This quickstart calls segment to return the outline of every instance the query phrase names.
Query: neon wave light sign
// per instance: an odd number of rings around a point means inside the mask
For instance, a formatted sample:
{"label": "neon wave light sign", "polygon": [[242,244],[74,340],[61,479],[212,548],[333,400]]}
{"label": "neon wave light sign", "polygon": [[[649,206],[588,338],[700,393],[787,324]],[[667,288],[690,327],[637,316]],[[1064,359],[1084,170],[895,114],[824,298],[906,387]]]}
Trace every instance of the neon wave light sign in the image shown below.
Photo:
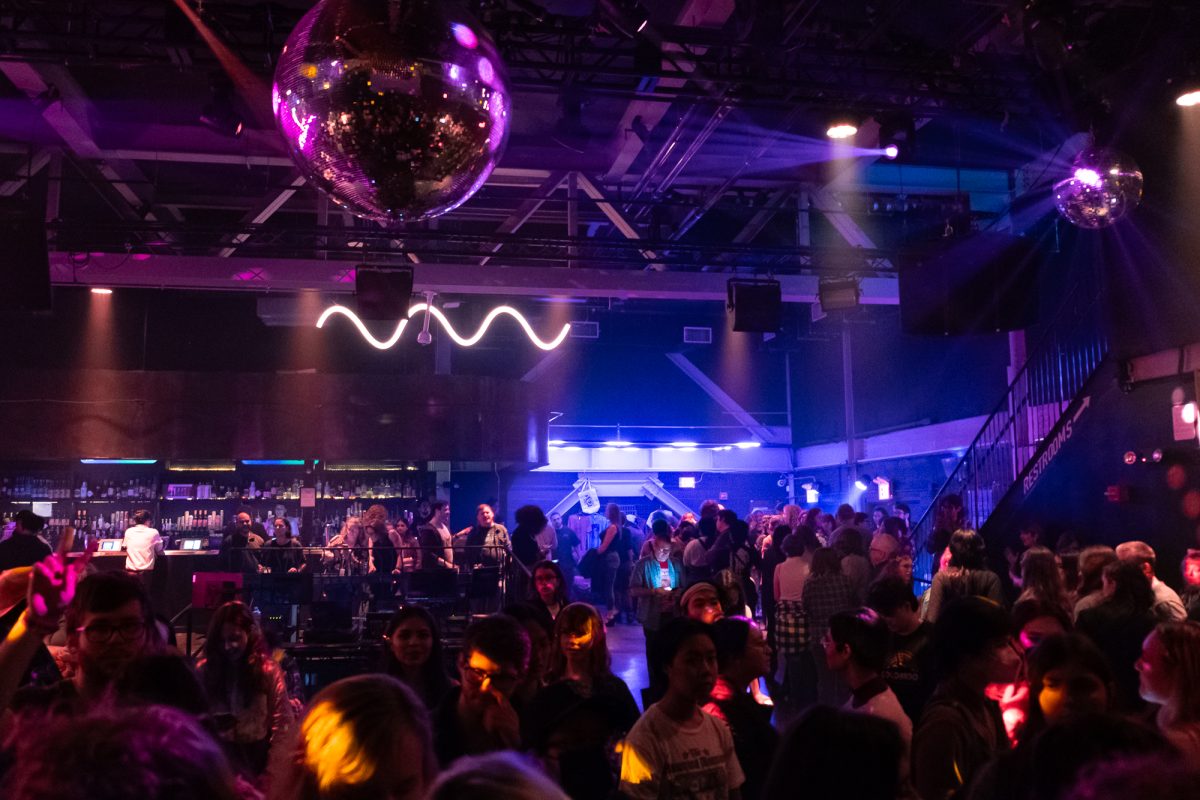
{"label": "neon wave light sign", "polygon": [[464,347],[472,347],[481,340],[495,319],[504,315],[513,317],[523,329],[532,344],[544,351],[554,350],[565,340],[572,326],[566,323],[556,337],[548,341],[541,339],[524,316],[517,310],[509,306],[497,306],[489,312],[473,336],[463,337],[457,332],[441,310],[426,303],[418,303],[408,310],[408,319],[400,320],[391,336],[385,340],[376,339],[353,310],[340,305],[335,305],[325,309],[316,322],[316,328],[323,328],[327,321],[335,315],[345,316],[352,322],[366,341],[372,346],[380,350],[390,349],[400,340],[410,320],[416,315],[425,312],[437,320],[455,343]]}

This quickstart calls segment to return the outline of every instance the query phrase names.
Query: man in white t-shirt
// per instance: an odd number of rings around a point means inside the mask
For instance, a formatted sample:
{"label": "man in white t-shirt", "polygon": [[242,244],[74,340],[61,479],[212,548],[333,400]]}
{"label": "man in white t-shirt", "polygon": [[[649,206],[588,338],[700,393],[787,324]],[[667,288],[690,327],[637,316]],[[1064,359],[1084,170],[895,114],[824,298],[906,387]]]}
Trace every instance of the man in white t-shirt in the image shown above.
{"label": "man in white t-shirt", "polygon": [[709,626],[691,619],[675,619],[666,625],[659,636],[659,652],[667,680],[666,693],[662,699],[650,706],[630,731],[623,744],[620,783],[621,796],[631,800],[738,800],[745,778],[734,751],[732,735],[726,725],[700,707],[708,698],[716,682],[717,672],[716,649]]}
{"label": "man in white t-shirt", "polygon": [[159,531],[149,526],[151,516],[149,510],[139,509],[132,514],[134,525],[124,532],[124,546],[127,554],[126,570],[135,573],[146,573],[154,569],[156,558],[163,553],[164,543]]}

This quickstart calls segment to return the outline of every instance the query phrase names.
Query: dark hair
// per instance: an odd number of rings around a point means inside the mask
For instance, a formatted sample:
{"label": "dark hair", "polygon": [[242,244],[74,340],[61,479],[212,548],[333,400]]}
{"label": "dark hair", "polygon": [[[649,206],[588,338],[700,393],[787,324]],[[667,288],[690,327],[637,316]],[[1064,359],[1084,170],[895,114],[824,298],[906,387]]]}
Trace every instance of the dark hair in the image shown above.
{"label": "dark hair", "polygon": [[935,624],[933,642],[940,672],[943,677],[948,677],[957,671],[962,663],[972,657],[983,655],[1000,640],[1008,639],[1012,632],[1012,624],[1009,614],[1003,607],[991,600],[976,596],[971,596],[953,600],[939,615]]}
{"label": "dark hair", "polygon": [[172,707],[202,719],[208,715],[210,710],[209,702],[203,686],[190,661],[179,653],[159,653],[141,656],[129,664],[114,683],[114,692],[121,704],[156,705]]}
{"label": "dark hair", "polygon": [[798,787],[803,787],[804,796],[815,798],[854,798],[862,800],[890,800],[899,794],[901,759],[906,757],[898,728],[893,722],[867,714],[855,713],[819,705],[807,711],[782,736],[764,786],[762,800],[791,800],[798,796]]}
{"label": "dark hair", "polygon": [[796,557],[803,556],[806,551],[805,543],[803,537],[797,533],[793,533],[788,535],[784,538],[780,549],[785,557]]}
{"label": "dark hair", "polygon": [[727,526],[732,526],[739,521],[736,513],[731,509],[725,508],[718,511],[716,515],[717,519],[723,521]]}
{"label": "dark hair", "polygon": [[735,660],[744,654],[749,638],[752,622],[744,617],[726,617],[714,622],[711,627],[712,636],[717,652],[718,667],[722,672]]}
{"label": "dark hair", "polygon": [[74,636],[81,625],[85,615],[89,613],[108,613],[136,600],[141,607],[147,630],[147,636],[157,640],[157,634],[153,631],[154,615],[148,596],[142,583],[136,578],[123,572],[99,572],[88,576],[78,584],[74,598],[66,610],[66,628],[69,636]]}
{"label": "dark hair", "polygon": [[472,652],[479,652],[495,662],[516,667],[517,671],[523,674],[528,667],[531,651],[531,645],[528,633],[516,619],[506,614],[493,614],[473,621],[463,634],[461,657],[467,660]]}
{"label": "dark hair", "polygon": [[898,517],[890,516],[884,520],[883,527],[883,531],[897,539],[898,541],[902,541],[908,537],[908,527],[904,520]]}
{"label": "dark hair", "polygon": [[854,514],[853,521],[855,525],[859,525],[863,524],[867,521],[868,517],[867,513],[859,511]]}
{"label": "dark hair", "polygon": [[1153,608],[1155,600],[1150,581],[1141,568],[1143,562],[1133,559],[1115,561],[1104,568],[1103,573],[1114,585],[1114,592],[1102,603],[1120,606],[1135,611],[1148,611]]}
{"label": "dark hair", "polygon": [[566,668],[566,659],[562,652],[561,639],[563,635],[580,635],[590,633],[593,638],[589,661],[593,680],[611,674],[611,658],[607,643],[606,630],[599,612],[592,606],[586,603],[572,603],[564,608],[555,619],[553,635],[553,645],[547,677],[548,682],[553,682],[562,678]]}
{"label": "dark hair", "polygon": [[865,547],[863,534],[857,528],[845,527],[840,530],[831,542],[830,546],[844,555],[865,555]]}
{"label": "dark hair", "polygon": [[425,796],[425,800],[567,800],[567,795],[542,771],[520,754],[508,750],[460,758],[441,774]]}
{"label": "dark hair", "polygon": [[811,576],[841,575],[841,554],[835,549],[828,547],[820,547],[814,552],[811,565]]}
{"label": "dark hair", "polygon": [[546,559],[534,563],[530,570],[530,599],[540,603],[541,599],[538,595],[533,580],[539,570],[548,570],[553,572],[557,581],[556,599],[560,606],[565,606],[568,602],[566,580],[562,570],[556,562]]}
{"label": "dark hair", "polygon": [[430,518],[431,518],[444,508],[450,504],[445,500],[435,500],[430,505]]}
{"label": "dark hair", "polygon": [[1057,800],[1075,783],[1080,773],[1090,766],[1119,761],[1122,757],[1173,752],[1159,732],[1145,725],[1114,715],[1085,713],[1072,716],[1043,730],[1032,742],[1032,760],[1031,764],[1032,792],[1027,796],[1032,800]]}
{"label": "dark hair", "polygon": [[1029,597],[1016,602],[1011,610],[1013,632],[1019,632],[1035,619],[1046,617],[1050,617],[1056,620],[1065,632],[1069,632],[1072,628],[1072,620],[1062,605],[1049,603],[1035,597]]}
{"label": "dark hair", "polygon": [[[201,672],[205,688],[210,697],[225,697],[236,673],[241,686],[262,694],[268,694],[271,680],[270,671],[277,668],[270,658],[262,632],[248,607],[240,601],[231,601],[222,605],[214,612],[209,624],[203,649],[204,659]],[[225,624],[231,624],[247,633],[247,648],[238,664],[228,665],[224,656],[222,630]]]}
{"label": "dark hair", "polygon": [[673,619],[666,623],[660,632],[657,643],[659,662],[664,668],[670,665],[674,658],[687,640],[695,636],[703,636],[716,644],[711,626],[693,619],[684,617]]}
{"label": "dark hair", "polygon": [[10,800],[122,800],[134,797],[149,800],[237,800],[241,795],[236,788],[235,776],[221,746],[186,712],[163,706],[120,708],[104,704],[83,715],[51,715],[35,725],[22,726],[22,735],[14,739],[15,758],[4,782],[3,793]]}
{"label": "dark hair", "polygon": [[[307,800],[336,797],[340,800],[364,800],[388,796],[393,788],[391,776],[403,743],[411,736],[418,743],[418,752],[411,754],[420,760],[425,786],[431,783],[437,772],[427,712],[412,689],[390,675],[365,674],[340,679],[321,690],[313,699],[296,735],[288,770],[282,770],[282,787],[271,796]],[[346,773],[351,764],[357,767],[350,776]]]}
{"label": "dark hair", "polygon": [[986,568],[986,545],[983,539],[976,531],[967,529],[954,530],[949,540],[950,558],[950,566],[965,569],[971,569],[978,570]]}
{"label": "dark hair", "polygon": [[41,532],[45,525],[45,518],[35,513],[28,509],[20,509],[14,516],[14,520],[21,529],[33,533]]}
{"label": "dark hair", "polygon": [[700,530],[696,525],[686,521],[682,521],[676,529],[676,533],[682,541],[687,542],[697,538],[701,535]]}
{"label": "dark hair", "polygon": [[1057,605],[1065,609],[1070,606],[1063,584],[1062,576],[1056,556],[1049,548],[1034,545],[1025,551],[1021,560],[1021,570],[1023,594],[1030,595],[1046,605]]}
{"label": "dark hair", "polygon": [[1081,776],[1071,792],[1065,796],[1065,800],[1127,800],[1131,798],[1154,798],[1158,800],[1194,800],[1197,786],[1200,782],[1200,774],[1195,765],[1186,763],[1176,753],[1131,758],[1127,757],[1112,762],[1095,764],[1080,772]]}
{"label": "dark hair", "polygon": [[660,518],[654,521],[651,527],[652,535],[656,538],[666,540],[670,540],[672,535],[671,524],[664,519]]}
{"label": "dark hair", "polygon": [[837,612],[829,618],[829,632],[832,639],[837,645],[850,647],[851,658],[867,670],[881,672],[886,664],[889,647],[889,631],[885,623],[876,612],[869,608],[860,608],[855,610]]}
{"label": "dark hair", "polygon": [[[428,660],[421,666],[421,676],[430,698],[440,698],[453,684],[445,664],[441,634],[435,618],[427,609],[416,605],[409,605],[398,609],[389,620],[385,629],[385,636],[390,639],[403,622],[414,619],[421,620],[431,631],[431,648]],[[400,666],[390,646],[383,648],[383,672],[403,680]]]}
{"label": "dark hair", "polygon": [[1028,651],[1026,658],[1029,692],[1026,717],[1021,732],[1020,741],[1027,741],[1047,725],[1039,700],[1045,676],[1048,672],[1069,665],[1077,665],[1096,676],[1108,689],[1110,700],[1115,700],[1115,690],[1113,674],[1107,659],[1088,638],[1077,634],[1050,635]]}
{"label": "dark hair", "polygon": [[915,611],[920,603],[914,594],[910,585],[900,577],[885,577],[872,584],[868,589],[867,606],[884,615],[891,615],[899,608],[906,606]]}
{"label": "dark hair", "polygon": [[705,499],[700,506],[700,519],[715,518],[720,508],[719,503],[712,499]]}
{"label": "dark hair", "polygon": [[893,505],[894,511],[903,511],[911,515],[911,509],[909,505],[903,502],[898,502]]}
{"label": "dark hair", "polygon": [[1104,568],[1109,564],[1118,560],[1114,549],[1104,545],[1093,545],[1083,549],[1079,555],[1079,569],[1080,581],[1076,592],[1080,598],[1102,590],[1102,576]]}
{"label": "dark hair", "polygon": [[836,508],[835,516],[836,520],[840,523],[850,522],[854,519],[855,513],[854,509],[851,505],[843,503]]}
{"label": "dark hair", "polygon": [[137,509],[131,514],[131,519],[135,525],[143,525],[150,521],[152,517],[150,511],[146,509]]}
{"label": "dark hair", "polygon": [[535,505],[530,504],[522,506],[515,511],[514,518],[518,526],[524,527],[531,530],[535,534],[545,528],[548,523],[548,521],[542,509]]}

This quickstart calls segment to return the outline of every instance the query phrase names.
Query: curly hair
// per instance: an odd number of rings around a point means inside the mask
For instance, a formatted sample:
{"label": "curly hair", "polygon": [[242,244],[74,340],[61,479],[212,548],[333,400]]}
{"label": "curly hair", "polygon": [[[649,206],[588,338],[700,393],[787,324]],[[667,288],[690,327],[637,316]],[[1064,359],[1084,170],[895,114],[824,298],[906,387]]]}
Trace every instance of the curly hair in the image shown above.
{"label": "curly hair", "polygon": [[383,505],[377,504],[373,504],[366,509],[361,518],[364,528],[371,528],[386,525],[388,518],[388,514],[387,510]]}

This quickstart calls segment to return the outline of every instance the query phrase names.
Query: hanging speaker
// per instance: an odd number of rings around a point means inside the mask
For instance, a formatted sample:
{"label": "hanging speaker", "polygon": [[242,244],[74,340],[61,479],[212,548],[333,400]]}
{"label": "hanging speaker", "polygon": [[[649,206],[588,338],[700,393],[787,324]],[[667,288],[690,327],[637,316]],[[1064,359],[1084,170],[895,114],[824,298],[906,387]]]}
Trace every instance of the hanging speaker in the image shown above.
{"label": "hanging speaker", "polygon": [[394,322],[407,318],[413,286],[413,271],[408,268],[384,268],[359,264],[355,272],[355,291],[358,316],[363,319]]}
{"label": "hanging speaker", "polygon": [[51,310],[51,286],[45,224],[27,216],[12,217],[0,217],[0,241],[4,249],[0,257],[0,297],[4,298],[6,307],[28,312],[42,312]]}
{"label": "hanging speaker", "polygon": [[732,330],[736,332],[777,333],[781,325],[782,295],[780,282],[773,280],[731,279],[727,284],[727,309],[732,325]]}

